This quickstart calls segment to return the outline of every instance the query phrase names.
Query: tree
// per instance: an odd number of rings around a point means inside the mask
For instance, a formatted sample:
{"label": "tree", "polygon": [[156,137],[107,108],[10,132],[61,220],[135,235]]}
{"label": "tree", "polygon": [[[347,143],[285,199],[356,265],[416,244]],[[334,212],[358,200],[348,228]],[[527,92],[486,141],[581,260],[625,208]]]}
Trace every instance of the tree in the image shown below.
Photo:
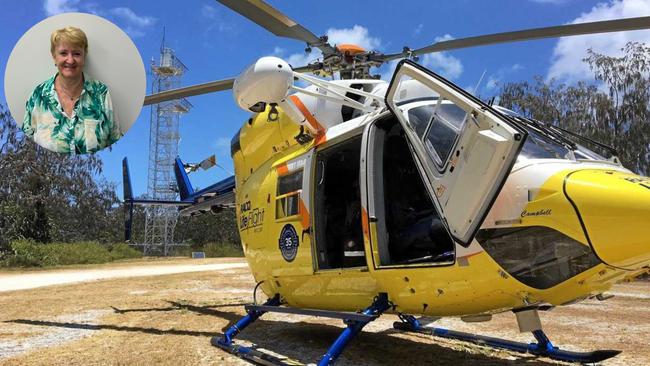
{"label": "tree", "polygon": [[235,213],[233,209],[225,209],[216,213],[203,214],[191,217],[181,217],[176,227],[175,234],[177,240],[188,242],[193,246],[199,247],[210,242],[228,244],[238,246],[240,242],[239,235],[237,228]]}
{"label": "tree", "polygon": [[115,191],[115,186],[101,179],[102,163],[97,155],[71,156],[51,152],[26,139],[4,107],[0,105],[0,202],[0,246],[5,246],[12,240],[23,238],[40,242],[61,241],[67,242],[85,240],[108,242],[119,240],[120,226],[116,220],[120,217],[116,213],[118,200]]}
{"label": "tree", "polygon": [[573,85],[558,84],[553,80],[545,82],[539,76],[532,85],[527,82],[509,83],[501,87],[500,104],[525,116],[556,125],[614,147],[618,152],[620,159],[625,166],[642,175],[650,176],[650,47],[644,44],[628,43],[622,50],[625,54],[620,57],[607,56],[588,50],[588,57],[584,59],[594,73],[596,83],[590,84],[583,82]]}

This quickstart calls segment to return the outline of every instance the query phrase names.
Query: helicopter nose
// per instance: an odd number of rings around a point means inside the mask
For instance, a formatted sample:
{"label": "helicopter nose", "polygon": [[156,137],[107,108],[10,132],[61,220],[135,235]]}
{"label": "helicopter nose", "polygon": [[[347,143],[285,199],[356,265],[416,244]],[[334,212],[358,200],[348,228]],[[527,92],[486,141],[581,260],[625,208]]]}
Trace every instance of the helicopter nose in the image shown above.
{"label": "helicopter nose", "polygon": [[633,270],[650,265],[650,178],[617,171],[587,169],[570,172],[565,179],[565,193],[573,205],[588,236],[593,250],[598,257],[605,263],[612,266]]}

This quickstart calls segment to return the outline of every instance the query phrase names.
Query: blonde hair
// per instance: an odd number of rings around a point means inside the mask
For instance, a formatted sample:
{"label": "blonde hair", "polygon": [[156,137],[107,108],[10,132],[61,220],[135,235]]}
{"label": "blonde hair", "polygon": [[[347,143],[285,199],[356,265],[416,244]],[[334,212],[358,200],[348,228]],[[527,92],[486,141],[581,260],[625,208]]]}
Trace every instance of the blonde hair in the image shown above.
{"label": "blonde hair", "polygon": [[69,26],[64,28],[56,30],[51,34],[51,53],[54,57],[56,46],[62,42],[66,42],[74,46],[79,47],[84,49],[84,54],[86,54],[88,50],[88,41],[85,33],[81,29],[74,27]]}

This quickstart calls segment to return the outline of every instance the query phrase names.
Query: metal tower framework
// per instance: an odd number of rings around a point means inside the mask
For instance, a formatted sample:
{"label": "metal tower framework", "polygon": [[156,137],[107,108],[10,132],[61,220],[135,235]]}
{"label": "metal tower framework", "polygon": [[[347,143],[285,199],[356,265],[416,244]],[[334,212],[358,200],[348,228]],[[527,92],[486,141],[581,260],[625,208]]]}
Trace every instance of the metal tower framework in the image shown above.
{"label": "metal tower framework", "polygon": [[[158,200],[175,200],[177,196],[177,186],[174,178],[173,165],[178,152],[179,132],[179,123],[180,115],[189,111],[192,106],[185,98],[154,104],[151,109],[148,172],[148,198]],[[144,255],[151,255],[166,256],[171,254],[173,247],[182,245],[174,242],[174,231],[178,216],[178,209],[172,206],[152,205],[146,208],[145,233],[144,237],[143,250]],[[153,78],[152,87],[152,93],[158,93],[163,91],[180,87],[183,74],[187,71],[186,67],[176,56],[172,49],[164,46],[164,36],[158,65],[152,59],[151,70]]]}

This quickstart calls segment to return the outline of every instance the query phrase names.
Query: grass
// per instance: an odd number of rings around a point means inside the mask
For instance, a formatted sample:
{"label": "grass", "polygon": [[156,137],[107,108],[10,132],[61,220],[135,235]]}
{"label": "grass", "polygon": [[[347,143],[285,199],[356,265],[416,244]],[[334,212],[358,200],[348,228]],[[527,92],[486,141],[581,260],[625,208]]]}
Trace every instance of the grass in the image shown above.
{"label": "grass", "polygon": [[110,245],[103,245],[96,242],[54,243],[42,244],[27,240],[22,240],[11,243],[11,252],[0,261],[0,267],[48,267],[64,265],[83,264],[98,264],[111,262],[117,260],[139,258],[143,256],[139,251],[128,246],[127,244],[121,243]]}
{"label": "grass", "polygon": [[[124,243],[106,245],[95,242],[55,243],[42,244],[29,240],[19,240],[11,243],[11,251],[0,260],[0,268],[49,268],[57,266],[99,264],[122,260],[143,258],[141,252]],[[192,251],[203,251],[208,258],[234,257],[244,257],[241,246],[228,243],[212,243],[206,244],[201,248],[180,247],[175,249],[173,255],[180,257],[190,257]]]}

